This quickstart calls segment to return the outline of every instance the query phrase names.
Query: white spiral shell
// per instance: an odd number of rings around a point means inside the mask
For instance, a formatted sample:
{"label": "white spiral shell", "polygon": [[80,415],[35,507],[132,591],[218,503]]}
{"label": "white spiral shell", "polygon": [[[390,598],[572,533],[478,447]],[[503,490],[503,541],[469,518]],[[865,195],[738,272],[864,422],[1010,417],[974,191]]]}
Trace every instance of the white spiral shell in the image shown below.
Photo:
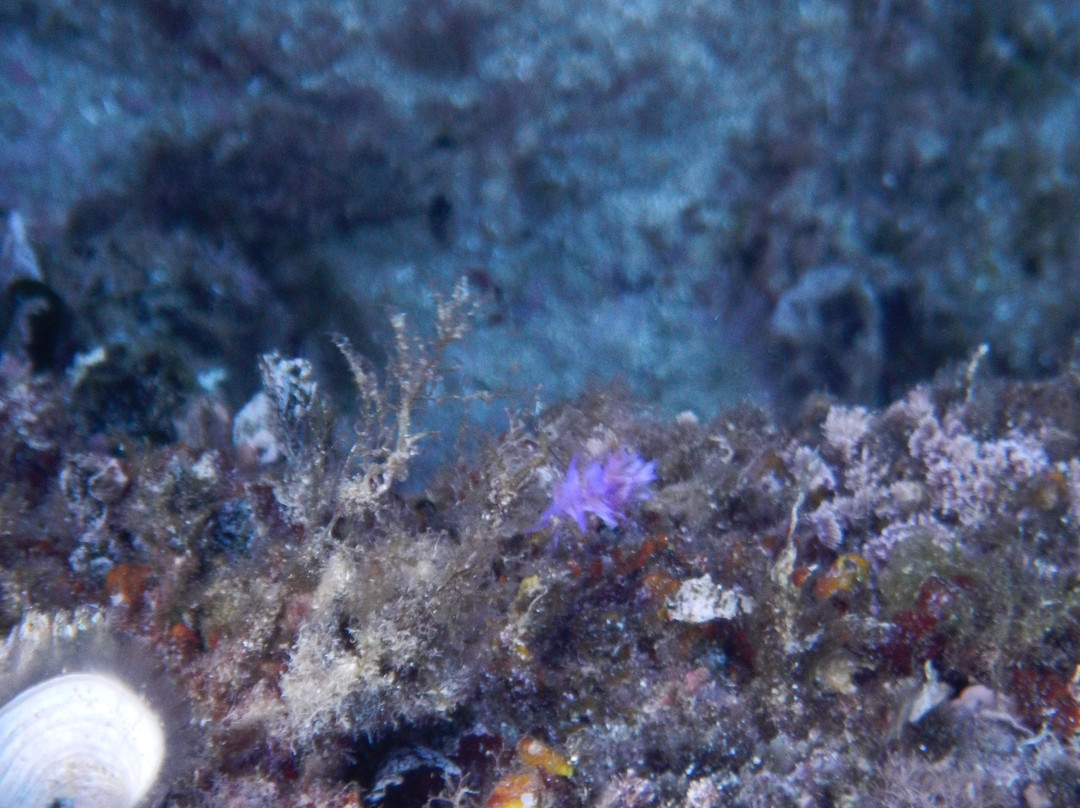
{"label": "white spiral shell", "polygon": [[59,675],[21,691],[0,709],[0,808],[45,808],[57,804],[79,808],[134,808],[153,786],[165,757],[166,737],[160,718],[132,688],[114,676],[86,672]]}

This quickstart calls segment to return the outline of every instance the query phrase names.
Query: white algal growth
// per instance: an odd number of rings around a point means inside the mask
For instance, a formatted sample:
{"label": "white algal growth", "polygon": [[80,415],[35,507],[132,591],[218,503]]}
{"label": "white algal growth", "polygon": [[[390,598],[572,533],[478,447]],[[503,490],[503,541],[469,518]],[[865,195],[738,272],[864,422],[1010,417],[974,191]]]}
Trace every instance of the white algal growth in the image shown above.
{"label": "white algal growth", "polygon": [[725,589],[713,583],[710,574],[705,576],[684,581],[668,606],[668,612],[670,619],[682,622],[699,624],[718,619],[732,619],[741,613],[748,614],[753,610],[753,600],[736,587],[729,589]]}

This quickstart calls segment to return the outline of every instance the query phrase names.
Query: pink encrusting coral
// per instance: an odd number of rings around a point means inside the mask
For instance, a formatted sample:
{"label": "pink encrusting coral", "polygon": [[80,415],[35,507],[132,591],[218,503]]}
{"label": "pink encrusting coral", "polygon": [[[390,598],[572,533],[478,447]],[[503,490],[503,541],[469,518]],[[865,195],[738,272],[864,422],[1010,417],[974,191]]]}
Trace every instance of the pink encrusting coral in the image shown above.
{"label": "pink encrusting coral", "polygon": [[584,533],[588,514],[593,514],[610,527],[614,527],[618,521],[625,518],[625,508],[632,502],[650,499],[652,495],[648,487],[656,478],[654,461],[647,462],[639,455],[623,447],[591,462],[582,471],[578,466],[578,456],[574,454],[564,478],[555,485],[552,504],[545,510],[535,529],[540,529],[550,524],[553,519],[567,517],[572,518]]}

